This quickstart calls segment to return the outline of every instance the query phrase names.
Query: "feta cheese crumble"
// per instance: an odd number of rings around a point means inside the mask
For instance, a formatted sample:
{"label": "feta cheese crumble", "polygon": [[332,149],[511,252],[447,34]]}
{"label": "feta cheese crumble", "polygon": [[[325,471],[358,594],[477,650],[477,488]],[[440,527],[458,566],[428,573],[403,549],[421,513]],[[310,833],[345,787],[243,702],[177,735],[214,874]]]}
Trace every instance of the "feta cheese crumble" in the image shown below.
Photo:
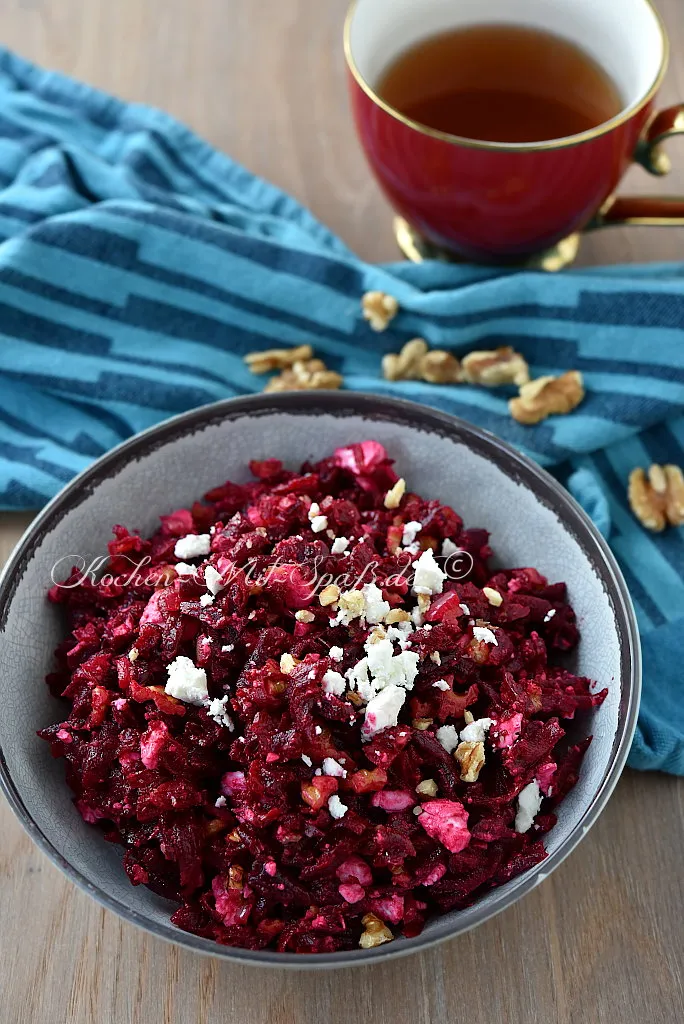
{"label": "feta cheese crumble", "polygon": [[176,558],[181,559],[195,558],[208,555],[210,551],[211,537],[209,534],[204,534],[194,535],[190,534],[177,540],[174,549],[174,554]]}
{"label": "feta cheese crumble", "polygon": [[549,610],[549,611],[545,616],[543,621],[546,623],[550,622],[552,620],[556,613],[556,609],[553,608]]}
{"label": "feta cheese crumble", "polygon": [[447,538],[443,541],[441,551],[442,557],[448,558],[456,554],[461,553],[461,548],[456,545],[453,541]]}
{"label": "feta cheese crumble", "polygon": [[388,602],[383,599],[381,590],[375,583],[363,585],[362,592],[365,603],[365,615],[366,621],[370,624],[379,624],[390,611],[390,606]]}
{"label": "feta cheese crumble", "polygon": [[320,508],[318,503],[312,503],[309,509],[308,516],[311,524],[311,528],[314,533],[318,533],[322,532],[328,528],[328,520],[326,516],[320,514]]}
{"label": "feta cheese crumble", "polygon": [[385,729],[398,724],[398,716],[406,698],[406,689],[391,682],[371,698],[366,708],[365,720],[362,729],[362,739],[367,742],[375,735]]}
{"label": "feta cheese crumble", "polygon": [[539,811],[541,806],[542,798],[538,782],[534,780],[523,788],[518,797],[518,805],[515,820],[515,831],[519,833],[525,833],[531,828],[535,817]]}
{"label": "feta cheese crumble", "polygon": [[231,719],[227,713],[227,705],[230,698],[226,695],[225,697],[212,699],[207,706],[207,714],[219,725],[226,726],[230,731],[234,731],[234,725]]}
{"label": "feta cheese crumble", "polygon": [[444,581],[447,577],[436,562],[432,550],[428,548],[413,565],[415,572],[412,593],[417,594],[431,595],[442,593]]}
{"label": "feta cheese crumble", "polygon": [[342,661],[344,653],[342,648],[338,646],[332,646],[329,651],[329,656],[333,661],[338,662]]}
{"label": "feta cheese crumble", "polygon": [[205,583],[208,590],[211,594],[215,596],[223,590],[226,586],[220,573],[212,566],[207,566],[204,573]]}
{"label": "feta cheese crumble", "polygon": [[470,723],[461,731],[460,736],[461,741],[466,742],[484,742],[486,734],[494,723],[493,719],[485,717],[474,721]]}
{"label": "feta cheese crumble", "polygon": [[453,725],[446,725],[439,728],[436,732],[436,738],[450,755],[455,750],[459,742],[459,737],[458,732]]}
{"label": "feta cheese crumble", "polygon": [[345,677],[339,672],[332,670],[327,670],[323,677],[322,684],[324,693],[337,696],[342,696],[346,689],[346,684]]}
{"label": "feta cheese crumble", "polygon": [[309,767],[313,766],[312,765],[312,760],[308,755],[302,754],[300,759]]}
{"label": "feta cheese crumble", "polygon": [[207,677],[204,669],[196,667],[190,658],[183,656],[178,656],[167,668],[167,682],[165,686],[165,692],[171,696],[186,703],[201,706],[207,701],[208,697]]}
{"label": "feta cheese crumble", "polygon": [[407,547],[413,545],[416,539],[417,534],[422,530],[422,523],[416,521],[412,521],[404,525],[402,539],[402,546]]}
{"label": "feta cheese crumble", "polygon": [[174,566],[176,573],[180,576],[187,576],[194,575],[197,571],[196,567],[184,562],[179,562]]}
{"label": "feta cheese crumble", "polygon": [[444,680],[436,680],[432,685],[433,687],[438,689],[442,691],[446,691],[450,689],[449,683]]}
{"label": "feta cheese crumble", "polygon": [[346,771],[338,761],[330,757],[325,757],[322,763],[322,770],[324,775],[335,777],[344,778],[348,775]]}
{"label": "feta cheese crumble", "polygon": [[201,606],[206,607],[211,606],[214,602],[214,596],[211,594],[204,594],[200,596],[199,602]]}
{"label": "feta cheese crumble", "polygon": [[492,628],[476,626],[472,628],[474,637],[478,641],[487,643],[491,645],[498,646],[498,642]]}
{"label": "feta cheese crumble", "polygon": [[329,812],[334,819],[342,819],[347,812],[348,808],[349,807],[342,802],[337,794],[333,794],[328,801],[328,808]]}
{"label": "feta cheese crumble", "polygon": [[339,537],[334,540],[331,549],[331,554],[336,555],[342,554],[349,548],[349,540],[345,537]]}

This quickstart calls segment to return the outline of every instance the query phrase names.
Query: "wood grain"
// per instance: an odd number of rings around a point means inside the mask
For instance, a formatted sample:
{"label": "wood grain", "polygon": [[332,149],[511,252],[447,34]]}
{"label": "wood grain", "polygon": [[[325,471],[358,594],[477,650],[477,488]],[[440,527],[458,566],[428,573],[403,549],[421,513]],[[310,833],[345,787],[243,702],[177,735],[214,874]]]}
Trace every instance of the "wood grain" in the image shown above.
{"label": "wood grain", "polygon": [[[190,955],[149,937],[101,909],[62,877],[27,839],[4,803],[0,807],[0,1019],[8,1024],[177,1024],[232,1022],[251,1024],[332,1024],[362,1020],[378,1024],[427,1024],[449,1020],[481,1024],[632,1024],[673,1024],[684,1019],[681,907],[683,903],[684,783],[672,778],[626,772],[602,818],[578,850],[544,884],[514,908],[475,931],[428,953],[376,968],[318,974],[256,971]],[[363,256],[374,261],[395,258],[389,211],[369,176],[348,117],[340,33],[347,0],[4,0],[0,13],[0,39],[24,55],[128,98],[164,107],[253,170],[293,193]],[[684,230],[629,229],[602,232],[585,241],[581,260],[588,263],[678,258],[683,250]],[[672,36],[674,57],[663,99],[665,104],[684,97],[684,14],[680,0],[660,0]],[[634,170],[628,187],[635,191],[684,192],[684,153],[672,145],[676,170],[666,182],[647,181],[644,172]],[[4,559],[30,517],[3,515],[0,521],[0,558]]]}

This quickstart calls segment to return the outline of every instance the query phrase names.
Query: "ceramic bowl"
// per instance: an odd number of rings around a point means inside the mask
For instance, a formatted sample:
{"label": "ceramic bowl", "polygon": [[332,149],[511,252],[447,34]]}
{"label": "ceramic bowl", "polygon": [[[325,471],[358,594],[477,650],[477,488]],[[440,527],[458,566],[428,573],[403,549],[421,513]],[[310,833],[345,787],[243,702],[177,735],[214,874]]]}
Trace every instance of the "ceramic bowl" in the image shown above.
{"label": "ceramic bowl", "polygon": [[[541,882],[571,852],[603,809],[624,765],[635,726],[640,692],[640,661],[637,628],[625,582],[605,542],[577,504],[552,477],[497,438],[453,417],[413,404],[366,395],[338,392],[254,396],[218,403],[175,418],[138,435],[107,454],[70,483],[33,522],[10,559],[0,583],[0,767],[4,790],[19,819],[37,844],[68,877],[106,907],[149,932],[195,951],[250,964],[305,967],[336,966],[377,961],[414,951],[462,933],[507,907]],[[248,479],[247,463],[251,458],[278,457],[291,467],[329,454],[337,445],[373,438],[385,445],[413,490],[453,505],[468,523],[490,529],[497,557],[507,566],[535,566],[552,580],[566,580],[583,636],[572,669],[609,687],[609,696],[602,706],[570,727],[573,740],[594,734],[578,783],[560,807],[558,824],[545,839],[549,856],[542,866],[491,892],[466,909],[430,921],[421,935],[371,949],[307,956],[230,949],[176,929],[168,919],[175,906],[142,886],[132,887],[121,865],[122,852],[83,822],[72,802],[61,762],[52,759],[48,744],[36,738],[36,730],[63,717],[64,705],[50,696],[43,681],[62,630],[58,610],[45,600],[53,565],[70,554],[91,558],[103,553],[115,522],[152,532],[159,515],[185,505],[226,478]]]}

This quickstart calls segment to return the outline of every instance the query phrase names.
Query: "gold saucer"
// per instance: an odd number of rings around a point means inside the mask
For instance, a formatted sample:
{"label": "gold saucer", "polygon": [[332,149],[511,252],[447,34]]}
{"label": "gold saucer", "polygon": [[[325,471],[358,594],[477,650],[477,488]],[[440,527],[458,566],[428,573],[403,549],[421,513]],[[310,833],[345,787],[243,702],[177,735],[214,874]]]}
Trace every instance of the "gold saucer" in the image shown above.
{"label": "gold saucer", "polygon": [[[455,263],[469,262],[450,251],[437,246],[423,238],[404,218],[397,216],[394,220],[394,234],[399,247],[403,255],[412,262],[420,263],[427,259],[435,259]],[[557,272],[571,265],[576,259],[581,243],[581,233],[575,233],[562,240],[550,249],[520,261],[505,264],[516,269],[543,270],[549,272]]]}

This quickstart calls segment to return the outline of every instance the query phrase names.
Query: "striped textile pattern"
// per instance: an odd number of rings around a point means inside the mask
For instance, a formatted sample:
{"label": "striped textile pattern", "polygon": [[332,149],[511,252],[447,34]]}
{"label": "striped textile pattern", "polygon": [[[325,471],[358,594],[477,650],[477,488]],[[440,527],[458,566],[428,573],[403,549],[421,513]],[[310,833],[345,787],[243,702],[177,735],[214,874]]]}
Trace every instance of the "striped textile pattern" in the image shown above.
{"label": "striped textile pattern", "polygon": [[[251,375],[241,357],[256,349],[311,342],[330,367],[343,373],[347,389],[402,396],[461,416],[507,439],[546,466],[574,493],[610,540],[631,589],[642,633],[645,665],[644,702],[630,764],[684,774],[684,687],[678,669],[684,646],[684,538],[681,529],[647,535],[626,506],[626,479],[631,468],[657,461],[684,464],[684,265],[629,266],[576,271],[553,276],[431,264],[374,266],[364,263],[292,199],[218,153],[168,116],[151,108],[126,104],[0,50],[0,508],[38,508],[88,463],[131,434],[176,413],[215,400],[261,390],[264,381]],[[457,353],[511,343],[526,356],[536,376],[574,368],[584,373],[588,397],[575,413],[528,428],[511,421],[503,391],[382,380],[380,358],[417,335]],[[387,333],[374,334],[361,316],[360,296],[369,289],[385,290],[398,298],[402,311]]]}

